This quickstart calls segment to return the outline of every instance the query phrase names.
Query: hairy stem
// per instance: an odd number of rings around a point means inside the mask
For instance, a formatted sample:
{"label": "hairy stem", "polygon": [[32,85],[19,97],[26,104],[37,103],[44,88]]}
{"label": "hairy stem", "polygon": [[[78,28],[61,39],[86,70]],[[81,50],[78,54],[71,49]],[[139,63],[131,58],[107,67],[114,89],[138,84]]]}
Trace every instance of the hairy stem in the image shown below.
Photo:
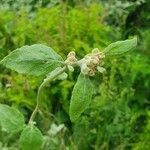
{"label": "hairy stem", "polygon": [[40,99],[41,93],[43,89],[48,83],[52,81],[61,74],[64,73],[67,68],[66,66],[64,67],[59,69],[58,71],[54,72],[52,73],[54,74],[50,74],[46,79],[44,79],[43,83],[39,86],[37,94],[36,102],[36,106],[33,112],[32,113],[28,123],[31,124],[29,123],[33,122],[34,119],[39,109],[40,101]]}

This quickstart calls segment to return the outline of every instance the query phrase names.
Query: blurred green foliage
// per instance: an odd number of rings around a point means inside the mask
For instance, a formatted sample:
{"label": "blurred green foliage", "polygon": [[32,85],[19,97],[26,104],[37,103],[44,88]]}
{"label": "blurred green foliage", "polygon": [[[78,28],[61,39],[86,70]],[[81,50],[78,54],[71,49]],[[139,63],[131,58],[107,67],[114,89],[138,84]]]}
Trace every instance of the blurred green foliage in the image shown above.
{"label": "blurred green foliage", "polygon": [[[38,126],[45,134],[45,142],[43,146],[44,150],[58,149],[89,150],[93,149],[98,150],[121,150],[123,149],[146,150],[150,149],[150,96],[150,71],[149,67],[150,63],[150,36],[149,21],[150,17],[148,1],[115,1],[109,5],[108,1],[68,1],[68,3],[65,1],[40,1],[32,0],[27,3],[18,3],[17,1],[2,1],[0,13],[0,60],[13,50],[24,45],[30,45],[36,43],[43,43],[54,48],[65,59],[66,54],[72,50],[76,51],[78,57],[82,57],[96,47],[102,50],[110,43],[130,36],[137,35],[139,43],[137,49],[130,54],[117,59],[111,58],[106,60],[105,64],[107,72],[105,75],[96,75],[95,85],[98,87],[95,91],[92,104],[84,113],[80,119],[76,124],[72,124],[69,119],[68,112],[71,91],[76,80],[79,71],[69,74],[68,79],[63,81],[55,81],[46,87],[42,97],[41,108],[42,112],[37,117]],[[0,66],[0,102],[11,105],[21,110],[27,121],[35,105],[35,100],[37,89],[43,78],[28,77],[24,75],[20,75]],[[4,149],[13,150],[18,149],[17,140],[13,137],[9,137],[0,131],[0,149]]]}

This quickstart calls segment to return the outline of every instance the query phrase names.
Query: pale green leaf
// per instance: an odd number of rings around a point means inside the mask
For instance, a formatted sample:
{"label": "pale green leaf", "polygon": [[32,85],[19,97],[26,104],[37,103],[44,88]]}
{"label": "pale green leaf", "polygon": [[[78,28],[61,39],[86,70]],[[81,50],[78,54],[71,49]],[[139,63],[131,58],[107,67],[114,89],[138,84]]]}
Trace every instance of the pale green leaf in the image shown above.
{"label": "pale green leaf", "polygon": [[50,72],[61,65],[62,58],[51,48],[47,46],[40,44],[37,44],[29,46],[24,46],[13,51],[0,62],[2,64],[8,68],[9,68],[16,71],[16,72],[26,74],[39,76],[40,75],[44,75]]}
{"label": "pale green leaf", "polygon": [[31,124],[27,126],[26,126],[22,132],[20,138],[19,142],[20,144],[21,149],[24,150],[40,150],[43,142],[43,136],[40,130],[32,124]]}
{"label": "pale green leaf", "polygon": [[16,133],[20,131],[24,128],[25,122],[24,120],[24,116],[16,109],[3,104],[0,104],[0,126],[1,126],[3,131],[10,133]]}
{"label": "pale green leaf", "polygon": [[80,74],[76,83],[73,90],[71,100],[69,113],[71,121],[74,122],[78,119],[82,112],[84,112],[87,107],[88,107],[91,102],[92,96],[94,91],[92,82],[91,81],[88,76],[86,76],[82,74]]}
{"label": "pale green leaf", "polygon": [[109,46],[105,48],[103,52],[104,52],[104,54],[108,56],[119,55],[123,54],[129,51],[134,49],[137,45],[137,38],[132,38],[134,39],[131,39],[123,41],[118,41],[109,45]]}

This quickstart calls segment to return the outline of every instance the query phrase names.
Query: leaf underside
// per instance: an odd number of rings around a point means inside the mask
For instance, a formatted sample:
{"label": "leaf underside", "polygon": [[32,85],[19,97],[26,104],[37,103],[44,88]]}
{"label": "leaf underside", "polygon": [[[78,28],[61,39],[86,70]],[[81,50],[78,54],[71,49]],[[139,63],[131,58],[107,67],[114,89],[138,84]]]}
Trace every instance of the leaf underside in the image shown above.
{"label": "leaf underside", "polygon": [[91,102],[92,96],[94,91],[92,82],[91,81],[88,76],[86,76],[82,74],[80,74],[76,83],[73,90],[71,100],[69,112],[70,118],[72,122],[74,122],[78,119],[82,112],[84,112],[84,110],[88,107]]}

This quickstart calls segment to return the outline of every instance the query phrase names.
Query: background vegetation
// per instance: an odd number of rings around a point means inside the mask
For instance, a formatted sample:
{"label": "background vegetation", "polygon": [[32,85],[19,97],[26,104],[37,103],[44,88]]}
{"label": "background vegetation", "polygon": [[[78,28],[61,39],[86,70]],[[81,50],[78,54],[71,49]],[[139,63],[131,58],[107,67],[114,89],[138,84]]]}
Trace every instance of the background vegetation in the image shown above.
{"label": "background vegetation", "polygon": [[[77,53],[78,57],[82,57],[96,47],[102,50],[109,44],[118,40],[123,40],[136,35],[138,38],[138,46],[136,50],[127,55],[117,59],[111,58],[106,60],[105,64],[107,72],[105,75],[96,77],[96,82],[98,89],[96,89],[92,104],[82,115],[78,123],[72,124],[69,118],[68,113],[69,104],[72,89],[77,77],[78,72],[70,73],[68,79],[61,81],[56,81],[46,87],[42,97],[41,107],[44,114],[38,115],[36,119],[38,123],[37,126],[41,129],[45,136],[43,150],[57,150],[61,149],[72,150],[131,150],[150,150],[150,69],[150,4],[149,0],[65,0],[0,0],[0,60],[13,50],[24,45],[30,45],[36,43],[43,43],[55,49],[64,58],[69,51],[73,50]],[[0,66],[0,102],[18,108],[24,115],[27,121],[35,105],[35,98],[38,87],[44,77],[38,78],[30,76],[20,75],[10,70]],[[0,133],[0,149],[5,150],[17,150],[18,146],[16,138],[7,134],[1,130]]]}

